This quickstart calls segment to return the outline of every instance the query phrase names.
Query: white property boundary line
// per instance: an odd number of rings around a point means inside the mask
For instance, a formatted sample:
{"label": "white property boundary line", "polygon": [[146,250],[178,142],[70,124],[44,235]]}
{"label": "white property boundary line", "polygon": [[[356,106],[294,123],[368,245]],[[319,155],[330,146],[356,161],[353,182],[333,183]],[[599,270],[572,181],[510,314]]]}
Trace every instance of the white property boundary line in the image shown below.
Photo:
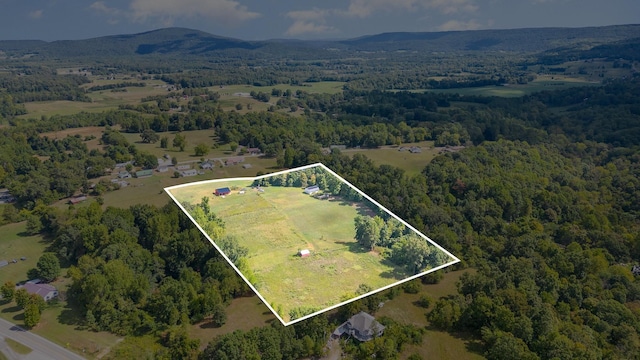
{"label": "white property boundary line", "polygon": [[[320,162],[313,164],[254,177],[227,178],[207,180],[177,185],[165,188],[165,191],[211,243],[261,300],[278,319],[285,326],[287,326],[355,301],[395,286],[409,281],[460,262],[458,258],[413,227],[405,221],[390,211]],[[291,172],[309,169],[316,167],[320,167],[343,182],[361,195],[369,201],[380,208],[407,227],[453,259],[451,262],[444,264],[421,273],[353,298],[294,320],[285,322],[247,278],[245,277],[235,265],[185,209],[181,203],[177,200],[171,192],[171,190],[202,184],[235,181],[254,181]]]}

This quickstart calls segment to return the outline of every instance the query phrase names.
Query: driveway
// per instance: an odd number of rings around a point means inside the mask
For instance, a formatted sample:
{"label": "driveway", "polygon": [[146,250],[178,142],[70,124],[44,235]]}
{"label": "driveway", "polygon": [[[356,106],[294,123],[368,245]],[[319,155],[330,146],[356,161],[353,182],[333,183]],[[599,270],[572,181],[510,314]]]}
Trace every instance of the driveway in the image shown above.
{"label": "driveway", "polygon": [[[0,342],[0,349],[9,359],[24,360],[55,360],[59,359],[63,360],[83,360],[84,358],[36,334],[31,333],[12,323],[0,318],[0,338],[3,338]],[[3,339],[10,338],[32,349],[32,352],[26,355],[20,355],[11,350]]]}

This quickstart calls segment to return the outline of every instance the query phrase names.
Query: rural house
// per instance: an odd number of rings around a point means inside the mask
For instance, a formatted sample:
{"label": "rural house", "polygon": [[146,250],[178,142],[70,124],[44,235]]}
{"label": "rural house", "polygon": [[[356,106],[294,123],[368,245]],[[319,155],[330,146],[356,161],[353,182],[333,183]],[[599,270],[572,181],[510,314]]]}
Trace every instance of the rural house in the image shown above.
{"label": "rural house", "polygon": [[47,284],[26,283],[23,287],[29,294],[36,294],[42,297],[46,302],[58,296],[58,291],[54,286]]}
{"label": "rural house", "polygon": [[220,188],[215,190],[214,194],[217,196],[224,196],[230,194],[231,191],[230,190],[228,187],[223,187],[225,188]]}
{"label": "rural house", "polygon": [[201,168],[205,170],[209,170],[214,168],[214,163],[208,160],[206,161],[201,163],[200,166]]}
{"label": "rural house", "polygon": [[342,324],[333,332],[332,337],[338,338],[344,334],[351,336],[362,342],[371,340],[375,337],[379,337],[383,334],[385,327],[376,321],[372,315],[364,312],[360,312],[350,318]]}
{"label": "rural house", "polygon": [[305,194],[312,195],[316,193],[320,190],[318,185],[314,185],[305,188],[304,191]]}
{"label": "rural house", "polygon": [[141,178],[148,177],[153,175],[153,170],[140,170],[135,173],[136,178]]}
{"label": "rural house", "polygon": [[225,160],[225,165],[229,166],[230,165],[236,165],[242,162],[244,162],[244,157],[240,156],[238,157],[230,157]]}
{"label": "rural house", "polygon": [[194,169],[190,169],[188,170],[180,171],[179,173],[181,177],[186,177],[195,176],[199,173],[196,172],[198,171]]}

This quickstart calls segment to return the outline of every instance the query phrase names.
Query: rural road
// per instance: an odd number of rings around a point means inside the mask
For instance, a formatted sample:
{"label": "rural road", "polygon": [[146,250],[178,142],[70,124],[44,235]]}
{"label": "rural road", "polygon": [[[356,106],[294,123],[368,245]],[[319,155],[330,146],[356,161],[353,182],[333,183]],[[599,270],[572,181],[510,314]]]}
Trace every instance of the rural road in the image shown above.
{"label": "rural road", "polygon": [[[27,331],[16,325],[3,319],[0,319],[0,339],[1,337],[0,349],[9,359],[24,360],[83,360],[84,358],[46,339]],[[5,338],[10,338],[32,349],[32,352],[26,355],[21,355],[14,352],[6,345]]]}

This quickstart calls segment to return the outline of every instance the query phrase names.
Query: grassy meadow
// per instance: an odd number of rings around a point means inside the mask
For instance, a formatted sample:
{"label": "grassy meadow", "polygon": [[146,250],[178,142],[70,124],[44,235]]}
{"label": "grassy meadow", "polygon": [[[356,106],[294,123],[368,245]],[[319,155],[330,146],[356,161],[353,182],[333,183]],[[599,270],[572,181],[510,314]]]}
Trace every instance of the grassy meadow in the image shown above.
{"label": "grassy meadow", "polygon": [[[213,212],[224,221],[227,235],[235,235],[241,245],[248,248],[247,262],[255,277],[254,285],[263,297],[279,314],[285,322],[289,320],[289,310],[300,307],[326,308],[341,302],[345,296],[352,297],[361,283],[375,289],[390,285],[411,275],[402,268],[382,259],[379,254],[362,248],[355,240],[354,217],[365,212],[359,205],[338,199],[320,200],[304,194],[301,188],[289,187],[265,187],[262,193],[250,187],[252,180],[238,180],[234,181],[212,182],[168,190],[180,202],[199,203],[203,197],[209,197],[209,203]],[[216,188],[229,187],[233,192],[225,197],[212,196]],[[309,249],[312,255],[306,259],[297,256],[298,250]],[[245,193],[240,194],[240,189],[246,189]]]}
{"label": "grassy meadow", "polygon": [[422,148],[422,153],[411,153],[408,151],[398,151],[398,146],[384,146],[377,149],[348,149],[340,151],[344,154],[351,156],[356,153],[360,153],[366,156],[370,159],[377,165],[390,165],[404,170],[409,175],[414,175],[420,173],[433,158],[438,155],[439,150],[433,148],[433,141],[422,141],[424,142],[402,144],[401,147],[407,147],[418,146]]}
{"label": "grassy meadow", "polygon": [[519,97],[536,92],[545,91],[560,90],[580,86],[590,86],[599,85],[600,83],[585,79],[560,75],[556,76],[546,75],[541,75],[533,81],[529,83],[520,85],[491,86],[443,89],[415,90],[421,92],[425,91],[443,93],[458,93],[462,95],[492,96],[503,97]]}

